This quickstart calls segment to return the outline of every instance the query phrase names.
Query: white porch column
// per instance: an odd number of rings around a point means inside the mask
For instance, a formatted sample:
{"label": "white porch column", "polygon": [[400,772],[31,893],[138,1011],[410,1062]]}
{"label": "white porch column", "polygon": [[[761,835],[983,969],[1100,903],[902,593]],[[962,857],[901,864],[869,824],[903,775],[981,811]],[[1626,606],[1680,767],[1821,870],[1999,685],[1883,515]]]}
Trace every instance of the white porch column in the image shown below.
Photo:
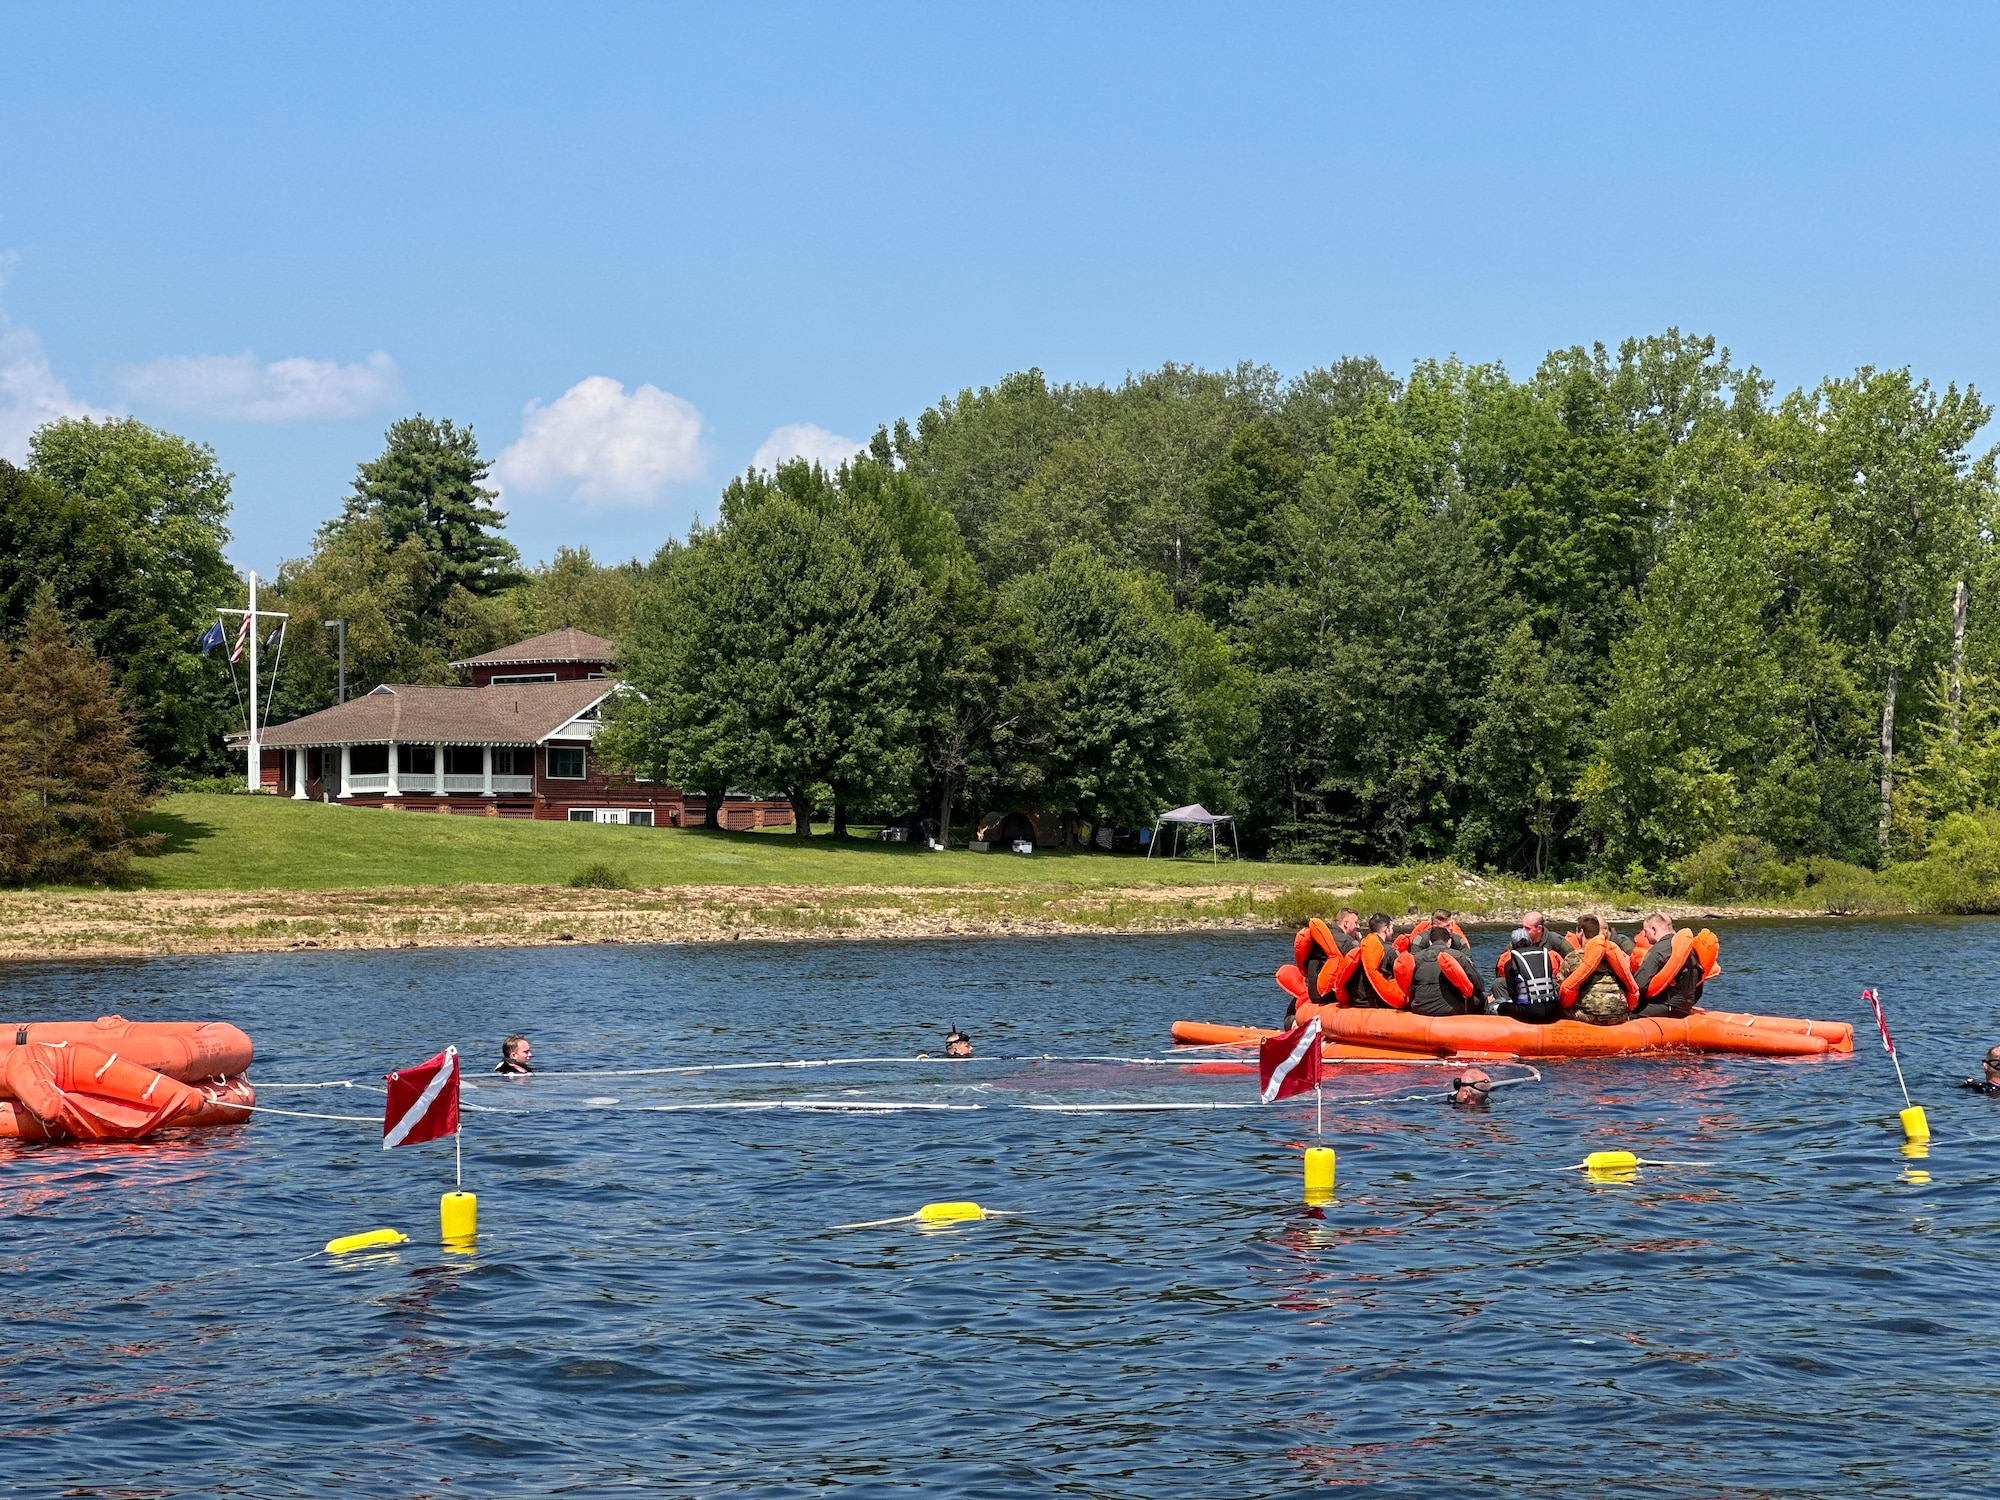
{"label": "white porch column", "polygon": [[293,800],[307,800],[307,750],[305,746],[294,747],[293,755],[294,773],[294,787]]}
{"label": "white porch column", "polygon": [[398,746],[396,742],[389,741],[387,751],[387,782],[384,796],[393,798],[402,796],[399,781]]}
{"label": "white porch column", "polygon": [[446,794],[445,767],[445,747],[442,743],[434,745],[434,794],[442,798]]}
{"label": "white porch column", "polygon": [[351,747],[344,743],[340,748],[339,788],[336,797],[343,799],[350,797],[351,755]]}
{"label": "white porch column", "polygon": [[495,795],[493,783],[493,748],[490,744],[482,747],[482,771],[483,783],[481,795],[490,799]]}

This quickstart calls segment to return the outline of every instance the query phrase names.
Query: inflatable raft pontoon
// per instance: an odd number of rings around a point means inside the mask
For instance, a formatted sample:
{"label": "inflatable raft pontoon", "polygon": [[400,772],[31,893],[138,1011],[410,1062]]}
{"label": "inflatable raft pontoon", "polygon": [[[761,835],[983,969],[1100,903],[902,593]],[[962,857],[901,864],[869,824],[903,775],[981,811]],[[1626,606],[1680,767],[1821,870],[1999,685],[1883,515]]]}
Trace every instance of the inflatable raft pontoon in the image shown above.
{"label": "inflatable raft pontoon", "polygon": [[167,1128],[215,1126],[248,1120],[255,1096],[246,1074],[254,1055],[250,1039],[238,1028],[221,1022],[132,1022],[108,1015],[94,1022],[17,1024],[0,1027],[0,1139],[47,1140],[134,1140]]}
{"label": "inflatable raft pontoon", "polygon": [[[1636,1018],[1606,1027],[1567,1019],[1538,1025],[1490,1015],[1430,1017],[1397,1010],[1301,1005],[1296,1015],[1300,1024],[1316,1013],[1322,1022],[1325,1057],[1398,1059],[1602,1057],[1644,1052],[1681,1051],[1763,1056],[1817,1056],[1854,1050],[1850,1024],[1697,1009],[1685,1019]],[[1250,1045],[1277,1034],[1274,1030],[1178,1020],[1172,1025],[1173,1040],[1184,1045]]]}

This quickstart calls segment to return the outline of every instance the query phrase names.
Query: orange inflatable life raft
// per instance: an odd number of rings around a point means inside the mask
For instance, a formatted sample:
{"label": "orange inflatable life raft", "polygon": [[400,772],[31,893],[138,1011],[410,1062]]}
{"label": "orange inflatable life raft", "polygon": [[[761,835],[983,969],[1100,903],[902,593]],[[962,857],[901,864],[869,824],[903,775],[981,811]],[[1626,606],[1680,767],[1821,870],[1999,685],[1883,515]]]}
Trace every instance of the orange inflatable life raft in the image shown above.
{"label": "orange inflatable life raft", "polygon": [[[1633,1018],[1612,1026],[1565,1020],[1538,1025],[1490,1015],[1429,1017],[1402,1011],[1301,1006],[1299,1022],[1318,1014],[1326,1041],[1326,1055],[1408,1059],[1464,1056],[1498,1058],[1599,1057],[1662,1051],[1685,1051],[1758,1056],[1820,1056],[1854,1050],[1850,1024],[1697,1009],[1686,1018]],[[1185,1045],[1250,1045],[1276,1034],[1266,1029],[1177,1020],[1171,1029],[1175,1041]]]}
{"label": "orange inflatable life raft", "polygon": [[0,1139],[47,1140],[137,1140],[163,1129],[223,1125],[248,1120],[255,1096],[246,1074],[254,1055],[250,1039],[239,1028],[220,1022],[133,1022],[111,1015],[93,1022],[8,1024],[0,1028]]}

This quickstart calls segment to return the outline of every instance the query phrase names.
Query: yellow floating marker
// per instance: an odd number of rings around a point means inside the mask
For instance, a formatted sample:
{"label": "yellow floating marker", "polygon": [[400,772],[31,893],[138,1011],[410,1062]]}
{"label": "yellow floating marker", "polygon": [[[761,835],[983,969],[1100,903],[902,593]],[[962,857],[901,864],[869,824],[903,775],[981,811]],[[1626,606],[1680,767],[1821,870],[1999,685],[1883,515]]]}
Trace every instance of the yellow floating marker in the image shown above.
{"label": "yellow floating marker", "polygon": [[324,1248],[326,1253],[339,1254],[357,1250],[408,1243],[408,1236],[394,1229],[382,1228],[330,1240]]}
{"label": "yellow floating marker", "polygon": [[917,1222],[926,1223],[954,1222],[985,1219],[987,1215],[981,1205],[970,1201],[944,1201],[923,1205],[913,1217]]}
{"label": "yellow floating marker", "polygon": [[440,1201],[440,1221],[441,1237],[448,1242],[474,1239],[477,1232],[477,1199],[474,1193],[458,1190],[443,1194]]}
{"label": "yellow floating marker", "polygon": [[1626,1172],[1634,1169],[1641,1163],[1635,1153],[1620,1150],[1589,1152],[1582,1165],[1589,1172]]}
{"label": "yellow floating marker", "polygon": [[1908,1141],[1929,1141],[1931,1134],[1923,1107],[1912,1104],[1898,1114]]}
{"label": "yellow floating marker", "polygon": [[1336,1178],[1336,1153],[1332,1148],[1312,1147],[1304,1152],[1303,1183],[1303,1201],[1310,1205],[1324,1205],[1333,1202]]}

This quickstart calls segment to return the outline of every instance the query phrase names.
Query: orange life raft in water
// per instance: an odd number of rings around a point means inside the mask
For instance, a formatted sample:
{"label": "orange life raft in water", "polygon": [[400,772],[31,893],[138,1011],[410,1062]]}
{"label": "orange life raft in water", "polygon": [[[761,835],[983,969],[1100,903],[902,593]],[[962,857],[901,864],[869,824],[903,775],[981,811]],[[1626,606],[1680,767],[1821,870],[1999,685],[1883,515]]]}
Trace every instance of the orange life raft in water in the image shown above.
{"label": "orange life raft in water", "polygon": [[[1697,1009],[1685,1019],[1635,1018],[1608,1027],[1570,1020],[1535,1025],[1489,1014],[1435,1017],[1382,1009],[1302,1005],[1297,1008],[1300,1024],[1316,1013],[1321,1019],[1327,1056],[1396,1058],[1481,1057],[1508,1058],[1597,1057],[1656,1051],[1685,1051],[1767,1056],[1817,1056],[1854,1050],[1850,1024]],[[1171,1029],[1176,1042],[1192,1045],[1247,1045],[1277,1034],[1272,1030],[1178,1020]]]}
{"label": "orange life raft in water", "polygon": [[245,1075],[254,1056],[251,1041],[239,1028],[220,1022],[133,1022],[111,1015],[93,1022],[8,1024],[0,1028],[0,1139],[49,1140],[136,1140],[163,1129],[223,1125],[248,1120],[255,1092]]}

